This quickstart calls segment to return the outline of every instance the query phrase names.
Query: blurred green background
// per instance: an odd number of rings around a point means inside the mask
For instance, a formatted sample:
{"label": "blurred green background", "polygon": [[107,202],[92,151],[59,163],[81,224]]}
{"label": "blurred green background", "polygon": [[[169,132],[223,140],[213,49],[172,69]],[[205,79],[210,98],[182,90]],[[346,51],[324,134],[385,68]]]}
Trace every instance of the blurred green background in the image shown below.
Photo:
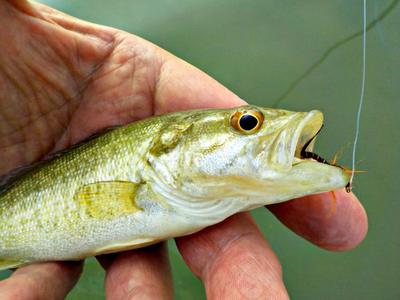
{"label": "blurred green background", "polygon": [[[246,0],[141,0],[85,0],[47,0],[42,2],[81,19],[119,28],[144,37],[207,72],[250,103],[266,106],[272,106],[293,81],[300,76],[332,45],[362,28],[362,1],[334,0],[328,1]],[[400,202],[398,198],[400,191],[399,175],[400,161],[399,117],[400,111],[400,5],[398,5],[378,24],[368,32],[366,94],[361,123],[361,131],[357,167],[369,173],[356,176],[354,190],[364,204],[369,216],[370,229],[366,240],[355,250],[345,253],[331,253],[317,248],[289,231],[264,209],[255,210],[254,215],[261,228],[282,261],[287,288],[293,299],[400,299]],[[340,161],[350,165],[350,145],[354,136],[355,118],[361,84],[361,39],[358,37],[336,49],[278,105],[283,108],[297,110],[321,109],[326,115],[326,125],[318,143],[318,153],[330,158],[337,149],[346,147]],[[177,299],[205,299],[202,284],[185,266],[174,245],[171,241],[169,245]],[[67,299],[104,299],[102,286],[104,273],[95,260],[88,259],[82,278]],[[369,0],[368,5],[368,17],[369,23],[389,6],[392,0]]]}

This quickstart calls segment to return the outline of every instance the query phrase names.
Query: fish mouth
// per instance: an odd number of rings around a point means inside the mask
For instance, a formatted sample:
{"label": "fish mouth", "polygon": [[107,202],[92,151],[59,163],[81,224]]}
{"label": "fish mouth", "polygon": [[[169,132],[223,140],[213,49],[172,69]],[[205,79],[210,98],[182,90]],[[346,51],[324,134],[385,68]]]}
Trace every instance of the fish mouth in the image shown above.
{"label": "fish mouth", "polygon": [[296,146],[296,153],[299,151],[300,154],[298,158],[303,159],[312,159],[318,162],[326,164],[332,166],[337,166],[333,164],[332,164],[328,161],[316,153],[310,150],[313,150],[314,143],[317,136],[321,131],[324,125],[322,125],[318,132],[312,137],[303,145],[299,144],[297,148]]}
{"label": "fish mouth", "polygon": [[297,133],[298,137],[294,156],[294,164],[299,163],[299,159],[301,161],[310,159],[320,163],[326,164],[331,166],[340,167],[336,165],[329,162],[325,159],[313,151],[316,138],[321,131],[324,125],[323,120],[323,116],[321,112],[317,111],[312,111],[307,114],[305,118],[299,125],[299,129]]}
{"label": "fish mouth", "polygon": [[278,142],[271,144],[274,146],[269,149],[273,155],[269,162],[271,167],[265,169],[261,176],[269,190],[280,191],[286,195],[278,202],[307,195],[330,191],[345,187],[348,184],[350,177],[344,168],[329,162],[313,151],[315,141],[323,126],[323,114],[316,110],[308,112],[301,112],[291,115],[289,120],[285,124],[285,129],[280,132]]}
{"label": "fish mouth", "polygon": [[[316,138],[321,131],[324,125],[323,120],[323,116],[321,112],[317,111],[311,111],[306,117],[302,124],[299,131],[295,153],[293,162],[292,166],[294,166],[307,161],[312,161],[318,163],[324,164],[332,167],[340,169],[343,174],[347,173],[346,172],[346,168],[336,164],[335,162],[330,162],[325,159],[313,151],[314,146]],[[349,178],[345,186],[347,192],[351,192],[351,183]]]}

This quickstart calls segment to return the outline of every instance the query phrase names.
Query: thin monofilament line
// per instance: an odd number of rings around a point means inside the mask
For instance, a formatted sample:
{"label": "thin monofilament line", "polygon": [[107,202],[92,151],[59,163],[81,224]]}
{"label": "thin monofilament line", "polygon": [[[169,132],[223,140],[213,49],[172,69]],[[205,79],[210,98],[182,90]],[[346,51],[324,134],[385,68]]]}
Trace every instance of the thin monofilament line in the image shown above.
{"label": "thin monofilament line", "polygon": [[352,186],[353,179],[354,179],[356,159],[356,153],[358,141],[360,130],[360,125],[361,113],[364,101],[365,91],[366,66],[366,35],[367,27],[366,23],[367,19],[367,9],[366,0],[363,0],[363,24],[362,47],[362,74],[361,91],[359,103],[356,120],[356,125],[355,136],[353,145],[352,158],[352,171],[350,181],[350,186]]}

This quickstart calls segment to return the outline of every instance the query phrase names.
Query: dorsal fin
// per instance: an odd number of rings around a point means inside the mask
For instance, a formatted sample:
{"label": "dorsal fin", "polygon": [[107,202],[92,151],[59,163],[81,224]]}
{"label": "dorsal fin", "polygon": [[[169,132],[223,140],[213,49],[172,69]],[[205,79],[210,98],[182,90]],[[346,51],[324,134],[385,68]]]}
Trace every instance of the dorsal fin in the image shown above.
{"label": "dorsal fin", "polygon": [[0,195],[4,193],[12,187],[17,180],[31,171],[38,168],[43,165],[63,155],[64,154],[69,152],[74,149],[78,148],[84,144],[101,136],[108,132],[112,131],[121,126],[112,126],[114,127],[107,128],[100,131],[77,143],[67,148],[51,153],[40,160],[24,166],[18,167],[12,170],[6,174],[0,176]]}

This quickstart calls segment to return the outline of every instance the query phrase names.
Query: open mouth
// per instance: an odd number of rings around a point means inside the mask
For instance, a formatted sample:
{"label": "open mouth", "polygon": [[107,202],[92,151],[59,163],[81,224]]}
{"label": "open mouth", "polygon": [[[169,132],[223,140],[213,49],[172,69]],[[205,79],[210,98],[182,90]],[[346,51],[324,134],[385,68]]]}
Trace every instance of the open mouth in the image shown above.
{"label": "open mouth", "polygon": [[[295,143],[293,146],[294,148],[295,146],[293,166],[301,163],[307,160],[311,160],[323,164],[338,168],[342,170],[341,176],[349,176],[349,170],[341,166],[336,164],[336,162],[329,162],[325,159],[320,156],[313,151],[315,141],[317,136],[321,131],[323,127],[323,116],[321,112],[317,111],[310,111],[307,115],[297,126],[296,138],[294,139]],[[347,191],[350,192],[351,190],[351,183],[349,180],[345,186]]]}
{"label": "open mouth", "polygon": [[323,125],[322,125],[318,132],[308,141],[301,147],[300,154],[300,159],[313,159],[321,163],[327,164],[330,165],[334,165],[330,163],[328,161],[317,154],[311,151],[309,151],[313,149],[308,149],[309,147],[314,141],[316,137],[322,129],[323,127]]}
{"label": "open mouth", "polygon": [[295,158],[303,160],[306,159],[312,159],[318,162],[332,166],[337,166],[329,162],[314,152],[313,151],[315,140],[317,136],[321,131],[323,127],[323,121],[321,113],[309,113],[311,115],[301,129],[297,143],[296,148],[295,154]]}

